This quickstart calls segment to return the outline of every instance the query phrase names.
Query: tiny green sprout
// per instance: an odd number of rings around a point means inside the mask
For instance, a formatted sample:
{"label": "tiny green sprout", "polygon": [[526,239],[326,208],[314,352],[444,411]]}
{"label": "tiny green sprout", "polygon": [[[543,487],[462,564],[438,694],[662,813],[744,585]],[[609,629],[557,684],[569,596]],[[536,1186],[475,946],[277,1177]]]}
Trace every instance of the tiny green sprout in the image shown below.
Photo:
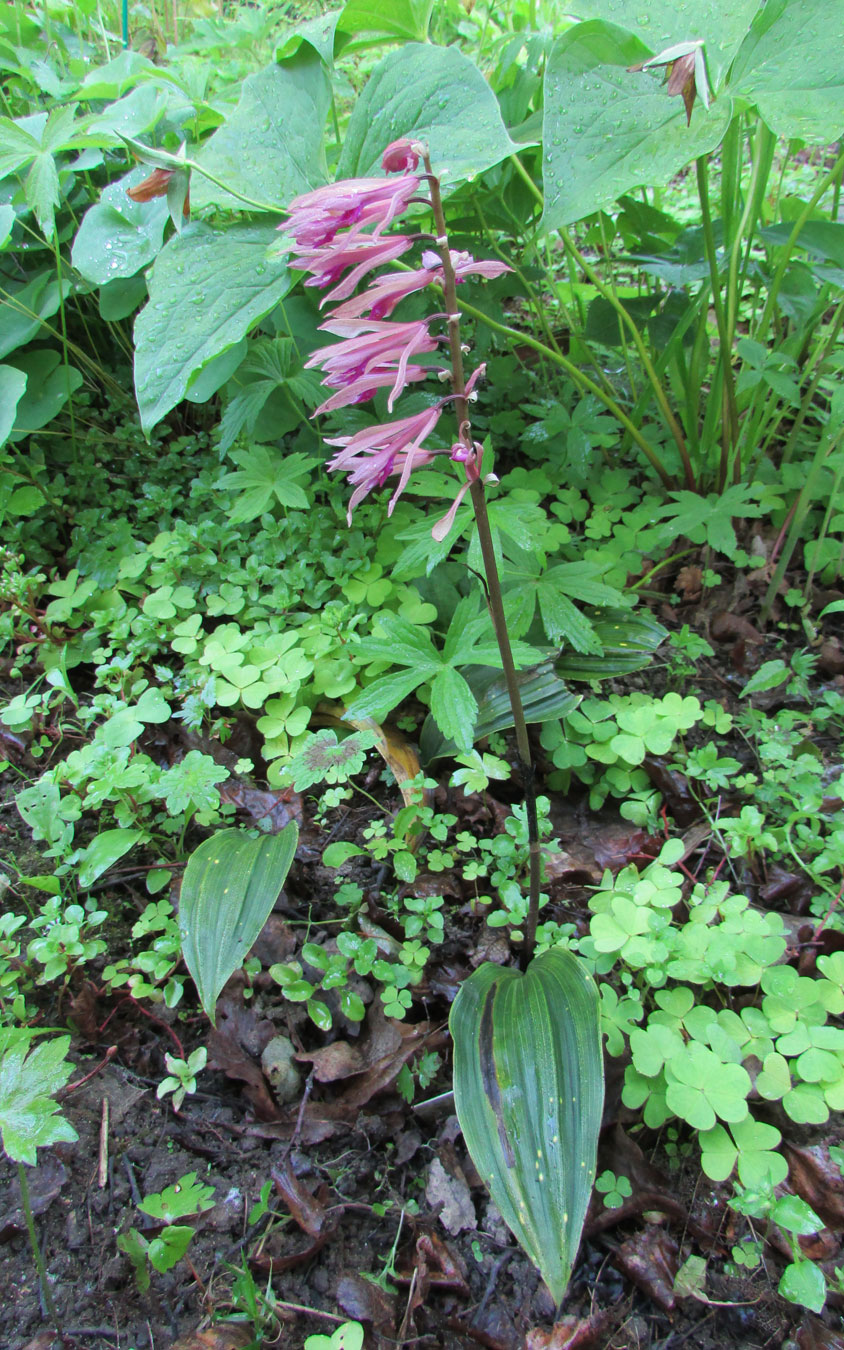
{"label": "tiny green sprout", "polygon": [[175,1110],[179,1110],[186,1096],[196,1092],[198,1074],[205,1067],[207,1060],[207,1050],[202,1046],[193,1051],[186,1061],[165,1053],[165,1063],[169,1074],[159,1083],[156,1093],[157,1099],[163,1099],[168,1093],[173,1093],[173,1105]]}
{"label": "tiny green sprout", "polygon": [[464,795],[483,792],[489,787],[490,780],[506,780],[510,775],[510,767],[506,761],[492,754],[479,752],[473,749],[463,754],[455,756],[456,763],[463,766],[452,773],[450,783],[453,787],[462,786]]}
{"label": "tiny green sprout", "polygon": [[611,1209],[620,1208],[626,1199],[632,1195],[632,1187],[629,1179],[623,1175],[616,1176],[611,1170],[606,1170],[595,1180],[595,1189],[603,1195],[603,1202],[605,1207]]}
{"label": "tiny green sprout", "polygon": [[362,1350],[364,1337],[364,1330],[361,1324],[357,1321],[344,1323],[336,1328],[332,1335],[328,1336],[320,1334],[309,1336],[305,1342],[304,1350]]}

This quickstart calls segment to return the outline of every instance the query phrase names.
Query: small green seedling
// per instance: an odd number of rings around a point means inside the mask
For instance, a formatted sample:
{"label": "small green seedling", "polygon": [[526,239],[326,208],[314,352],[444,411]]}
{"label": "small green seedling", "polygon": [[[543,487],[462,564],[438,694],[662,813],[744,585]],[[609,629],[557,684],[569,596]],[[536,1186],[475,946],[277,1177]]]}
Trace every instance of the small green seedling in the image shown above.
{"label": "small green seedling", "polygon": [[161,1099],[169,1093],[173,1093],[173,1105],[176,1112],[180,1108],[186,1095],[196,1092],[198,1074],[205,1066],[207,1059],[207,1051],[205,1047],[200,1047],[191,1053],[186,1061],[165,1053],[165,1059],[168,1075],[159,1083],[156,1093],[157,1098]]}
{"label": "small green seedling", "polygon": [[606,1170],[596,1179],[595,1188],[603,1197],[604,1207],[611,1209],[620,1208],[626,1199],[632,1195],[632,1187],[629,1179],[623,1175],[616,1176],[611,1170]]}
{"label": "small green seedling", "polygon": [[304,1350],[361,1350],[363,1345],[364,1331],[362,1325],[357,1322],[346,1322],[336,1328],[333,1334],[329,1336],[319,1334],[308,1337],[304,1346]]}
{"label": "small green seedling", "polygon": [[141,1211],[163,1226],[159,1235],[149,1240],[134,1227],[118,1238],[118,1248],[126,1253],[133,1265],[137,1284],[141,1293],[149,1289],[151,1281],[149,1266],[161,1273],[171,1270],[185,1254],[196,1231],[192,1226],[178,1223],[179,1219],[200,1214],[213,1206],[214,1188],[197,1181],[195,1172],[191,1172],[161,1192],[145,1197],[138,1206]]}

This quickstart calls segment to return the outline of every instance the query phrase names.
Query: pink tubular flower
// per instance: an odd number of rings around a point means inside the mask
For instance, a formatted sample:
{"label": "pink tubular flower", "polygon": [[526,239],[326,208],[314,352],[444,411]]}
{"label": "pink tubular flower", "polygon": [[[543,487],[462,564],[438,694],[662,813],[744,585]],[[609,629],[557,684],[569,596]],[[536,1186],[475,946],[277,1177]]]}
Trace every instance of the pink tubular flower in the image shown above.
{"label": "pink tubular flower", "polygon": [[347,517],[350,525],[354,508],[371,490],[382,485],[391,474],[399,473],[400,481],[387,510],[391,513],[414,468],[430,462],[440,451],[422,450],[422,443],[435,427],[442,409],[437,405],[413,416],[387,424],[375,426],[348,436],[329,440],[328,444],[341,447],[329,462],[328,469],[346,472],[355,489],[350,500]]}
{"label": "pink tubular flower", "polygon": [[[310,272],[313,277],[304,284],[310,287],[324,288],[331,285],[334,289],[320,301],[322,305],[349,297],[365,274],[375,268],[399,258],[412,246],[412,240],[405,236],[393,235],[384,238],[374,235],[350,232],[339,242],[312,249],[294,250],[295,257],[292,265],[299,270]],[[339,284],[342,275],[348,268],[352,269],[346,279]]]}
{"label": "pink tubular flower", "polygon": [[[425,250],[422,255],[423,268],[389,274],[375,280],[364,292],[346,301],[335,310],[336,318],[351,319],[368,314],[374,319],[388,318],[402,299],[436,282],[443,283],[443,270],[440,255],[432,250]],[[458,285],[470,275],[494,278],[512,270],[507,264],[493,261],[475,261],[469,253],[452,251],[451,257]],[[344,290],[346,294],[350,294],[353,287]],[[335,294],[340,299],[339,289]]]}
{"label": "pink tubular flower", "polygon": [[396,179],[369,178],[342,180],[299,196],[290,204],[288,219],[279,227],[291,235],[300,248],[320,247],[333,241],[339,230],[354,226],[375,225],[375,237],[404,211],[419,185],[419,179],[412,174]]}
{"label": "pink tubular flower", "polygon": [[415,169],[419,163],[420,153],[416,143],[407,138],[402,138],[393,142],[387,147],[382,156],[382,167],[386,173],[403,172]]}
{"label": "pink tubular flower", "polygon": [[[388,401],[388,410],[391,411],[396,397],[409,382],[421,377],[408,373],[408,362],[412,356],[436,351],[438,340],[430,335],[427,320],[408,323],[389,323],[369,320],[353,322],[331,320],[321,326],[326,330],[347,338],[343,341],[321,348],[314,352],[305,363],[306,368],[321,366],[324,372],[323,383],[334,389],[356,390],[355,395],[344,401],[360,402],[367,395],[360,393],[368,377],[392,372],[392,388]],[[334,407],[343,405],[335,400]]]}

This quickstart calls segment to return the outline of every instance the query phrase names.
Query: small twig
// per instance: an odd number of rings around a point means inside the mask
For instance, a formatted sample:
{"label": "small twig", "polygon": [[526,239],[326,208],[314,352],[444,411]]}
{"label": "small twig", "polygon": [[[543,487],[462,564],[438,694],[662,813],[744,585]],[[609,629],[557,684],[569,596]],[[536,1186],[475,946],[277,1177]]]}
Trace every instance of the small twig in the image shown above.
{"label": "small twig", "polygon": [[117,1053],[118,1048],[115,1044],[108,1048],[104,1057],[101,1062],[84,1077],[69,1084],[57,1094],[60,1098],[79,1088],[89,1081],[104,1068]]}
{"label": "small twig", "polygon": [[105,1188],[108,1180],[109,1130],[109,1098],[105,1095],[102,1100],[100,1136],[99,1141],[98,1174],[98,1185],[101,1190]]}
{"label": "small twig", "polygon": [[312,1069],[307,1078],[300,1103],[295,1126],[290,1139],[280,1159],[283,1166],[301,1133],[305,1109],[312,1089],[314,1078],[314,1070]]}

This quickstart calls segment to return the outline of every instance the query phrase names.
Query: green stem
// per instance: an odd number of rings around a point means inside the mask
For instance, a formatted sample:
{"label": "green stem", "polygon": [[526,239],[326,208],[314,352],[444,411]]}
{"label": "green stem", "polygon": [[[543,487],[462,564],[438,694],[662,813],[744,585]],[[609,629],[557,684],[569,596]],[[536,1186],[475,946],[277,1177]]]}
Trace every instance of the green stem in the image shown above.
{"label": "green stem", "polygon": [[50,1288],[45,1265],[38,1240],[32,1212],[28,1182],[24,1163],[18,1162],[17,1167],[22,1206],[31,1249],[38,1274],[45,1306],[59,1336],[62,1337],[61,1323],[55,1305]]}
{"label": "green stem", "polygon": [[[482,477],[474,477],[470,489],[486,578],[487,601],[499,649],[513,717],[518,751],[523,771],[526,814],[529,844],[529,905],[520,960],[523,967],[530,961],[535,947],[539,908],[541,876],[541,862],[534,765],[505,614],[500,581]],[[433,174],[427,152],[424,159],[429,185],[438,246],[443,265],[445,305],[452,370],[452,383],[459,438],[471,453],[474,449],[469,419],[457,297],[456,279],[449,247],[439,181]]]}
{"label": "green stem", "polygon": [[785,273],[791,261],[792,252],[798,237],[804,226],[810,218],[818,202],[844,168],[844,150],[842,150],[829,172],[822,179],[811,198],[795,221],[768,290],[768,296],[761,316],[753,336],[758,342],[763,340],[771,319]]}
{"label": "green stem", "polygon": [[716,248],[710,210],[707,165],[707,157],[698,157],[696,164],[697,184],[702,213],[704,244],[710,275],[712,295],[720,346],[719,356],[722,372],[722,394],[724,413],[722,421],[722,451],[719,478],[719,492],[725,488],[729,471],[729,451],[735,447],[738,434],[738,423],[729,336],[722,298]]}
{"label": "green stem", "polygon": [[546,356],[549,361],[563,369],[578,386],[598,398],[620,423],[639,447],[665,487],[670,490],[674,485],[673,480],[652,448],[640,431],[612,397],[561,352],[555,351],[531,335],[492,318],[479,309],[460,298],[461,311],[479,320],[492,330],[501,334]]}
{"label": "green stem", "polygon": [[559,234],[565,249],[598,292],[615,310],[624,326],[628,329],[660,409],[677,447],[683,467],[687,488],[695,490],[696,482],[682,430],[668,402],[664,389],[647,352],[640,331],[630,315],[614,294],[611,288],[607,287],[579,250],[565,229],[560,229]]}
{"label": "green stem", "polygon": [[54,223],[53,234],[53,245],[57,280],[58,284],[60,322],[63,352],[63,364],[66,393],[70,422],[71,445],[74,464],[78,463],[78,456],[73,395],[70,383],[69,373],[70,367],[66,312],[64,297],[63,275],[57,228]]}

